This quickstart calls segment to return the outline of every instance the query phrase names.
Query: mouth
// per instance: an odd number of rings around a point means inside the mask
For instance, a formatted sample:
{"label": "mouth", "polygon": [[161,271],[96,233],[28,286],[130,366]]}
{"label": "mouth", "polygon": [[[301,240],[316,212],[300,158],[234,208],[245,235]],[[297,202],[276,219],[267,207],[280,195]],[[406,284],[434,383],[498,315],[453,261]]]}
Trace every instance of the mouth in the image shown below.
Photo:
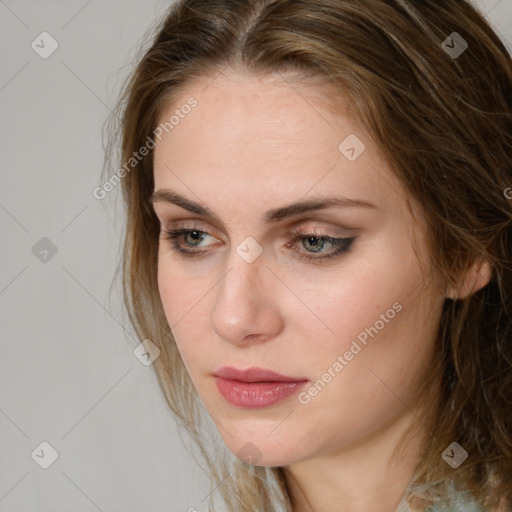
{"label": "mouth", "polygon": [[298,392],[309,380],[302,377],[289,377],[270,370],[255,367],[244,370],[240,370],[232,367],[224,367],[214,372],[215,379],[217,387],[222,396],[231,404],[241,408],[254,409],[271,406]]}
{"label": "mouth", "polygon": [[226,379],[235,380],[242,382],[251,383],[288,382],[301,382],[309,380],[304,377],[298,377],[300,378],[286,376],[271,370],[257,367],[253,367],[243,370],[227,366],[221,368],[214,372],[214,376]]}

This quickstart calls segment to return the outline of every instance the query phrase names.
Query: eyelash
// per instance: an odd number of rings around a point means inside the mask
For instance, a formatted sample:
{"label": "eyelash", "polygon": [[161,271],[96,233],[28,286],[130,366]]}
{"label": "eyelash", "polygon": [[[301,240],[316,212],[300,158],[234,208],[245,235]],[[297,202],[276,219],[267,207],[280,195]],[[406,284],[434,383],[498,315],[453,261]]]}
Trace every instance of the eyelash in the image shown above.
{"label": "eyelash", "polygon": [[[301,254],[299,257],[309,262],[313,261],[328,260],[338,257],[349,251],[352,244],[357,237],[345,238],[339,238],[331,237],[324,233],[311,233],[307,232],[300,228],[292,234],[292,244],[312,237],[329,243],[338,248],[324,256],[318,257]],[[192,228],[167,229],[163,228],[165,239],[169,240],[172,249],[184,258],[199,257],[201,253],[208,252],[204,250],[191,250],[183,249],[177,240],[182,239],[182,237],[191,233],[195,232],[201,235],[210,235],[206,232],[198,229]]]}

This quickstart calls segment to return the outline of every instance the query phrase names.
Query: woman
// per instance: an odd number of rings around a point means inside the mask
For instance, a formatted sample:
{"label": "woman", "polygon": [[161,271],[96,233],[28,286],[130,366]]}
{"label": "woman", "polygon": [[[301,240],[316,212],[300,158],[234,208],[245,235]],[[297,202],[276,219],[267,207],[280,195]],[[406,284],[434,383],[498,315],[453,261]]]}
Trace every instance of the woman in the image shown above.
{"label": "woman", "polygon": [[[463,0],[184,0],[172,6],[126,86],[116,112],[120,117],[121,167],[95,195],[121,184],[127,216],[123,274],[127,305],[133,325],[149,353],[168,405],[199,447],[212,476],[211,510],[218,499],[231,511],[275,511],[512,510],[512,271],[512,106],[512,70],[510,54],[479,12]],[[225,446],[208,439],[210,418]]]}

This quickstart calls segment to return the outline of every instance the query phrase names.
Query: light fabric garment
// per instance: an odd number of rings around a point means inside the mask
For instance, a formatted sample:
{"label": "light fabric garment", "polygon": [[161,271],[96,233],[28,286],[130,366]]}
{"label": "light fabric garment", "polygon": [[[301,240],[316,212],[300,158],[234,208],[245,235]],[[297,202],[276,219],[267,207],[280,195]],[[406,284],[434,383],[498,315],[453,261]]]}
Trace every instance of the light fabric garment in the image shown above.
{"label": "light fabric garment", "polygon": [[[462,499],[452,500],[451,504],[444,504],[432,505],[424,509],[424,512],[489,512],[473,500],[469,501]],[[401,503],[395,512],[411,512],[411,508],[405,503]]]}
{"label": "light fabric garment", "polygon": [[487,512],[486,509],[479,505],[478,503],[471,499],[471,500],[466,499],[462,496],[459,496],[453,500],[451,504],[433,505],[425,509],[425,512]]}
{"label": "light fabric garment", "polygon": [[[468,493],[454,492],[453,497],[450,501],[428,506],[424,510],[424,512],[489,512],[485,508],[477,503]],[[397,507],[396,512],[410,512],[411,510],[404,498]]]}

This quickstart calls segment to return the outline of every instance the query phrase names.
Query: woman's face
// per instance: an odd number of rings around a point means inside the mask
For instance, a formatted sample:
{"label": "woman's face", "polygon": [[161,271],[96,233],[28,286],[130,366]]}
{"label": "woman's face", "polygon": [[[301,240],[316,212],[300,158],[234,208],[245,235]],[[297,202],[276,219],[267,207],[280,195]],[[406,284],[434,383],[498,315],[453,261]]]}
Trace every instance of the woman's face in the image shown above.
{"label": "woman's face", "polygon": [[[155,189],[176,195],[159,194],[153,204],[162,227],[158,265],[158,285],[163,306],[184,363],[200,397],[231,452],[260,466],[279,466],[335,453],[382,431],[386,425],[410,415],[417,404],[410,399],[421,384],[432,357],[444,297],[430,285],[424,241],[407,208],[404,191],[359,122],[335,112],[319,95],[330,98],[329,91],[287,80],[233,75],[209,81],[196,81],[162,114],[161,123],[177,115],[156,144],[154,164]],[[259,383],[245,383],[215,377],[220,369],[227,366],[242,370],[256,367],[280,373],[295,382],[275,383],[275,377],[252,375]],[[164,230],[191,230],[168,240]],[[210,214],[192,209],[192,204],[200,204]],[[418,240],[418,251],[413,250],[414,232]]]}

